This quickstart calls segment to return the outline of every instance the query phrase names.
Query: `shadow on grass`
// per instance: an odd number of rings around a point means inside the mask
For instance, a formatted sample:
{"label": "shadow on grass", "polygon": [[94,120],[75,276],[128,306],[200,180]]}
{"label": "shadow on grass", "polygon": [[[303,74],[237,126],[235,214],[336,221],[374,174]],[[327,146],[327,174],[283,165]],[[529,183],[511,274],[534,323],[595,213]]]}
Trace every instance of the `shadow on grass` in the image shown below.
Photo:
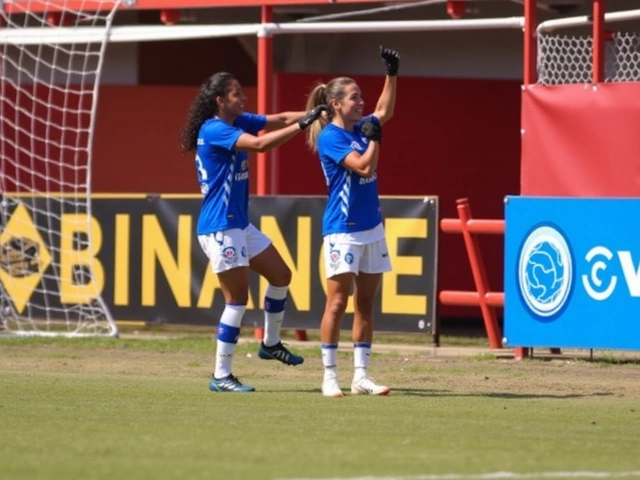
{"label": "shadow on grass", "polygon": [[564,399],[581,398],[598,397],[613,396],[614,394],[610,392],[595,392],[587,394],[570,393],[566,394],[547,394],[517,393],[506,392],[470,393],[458,393],[447,390],[421,389],[411,388],[395,388],[391,390],[394,393],[411,396],[444,397],[468,397],[508,399],[518,400],[523,399],[541,399],[545,398],[552,399]]}
{"label": "shadow on grass", "polygon": [[562,354],[534,354],[532,357],[520,360],[524,362],[540,362],[565,361],[582,362],[587,364],[614,365],[631,365],[640,366],[640,358],[636,356],[629,356],[629,353],[617,353],[598,352],[592,355],[586,354],[560,353]]}
{"label": "shadow on grass", "polygon": [[[466,397],[471,398],[485,398],[509,400],[548,399],[568,399],[598,397],[607,397],[615,395],[610,392],[595,392],[587,394],[570,393],[564,394],[544,394],[522,393],[500,392],[476,393],[465,393],[453,392],[449,390],[423,389],[410,388],[392,388],[390,396],[413,396],[422,397],[441,398],[445,397],[458,398]],[[309,394],[315,396],[320,396],[321,392],[320,388],[261,388],[255,393],[284,394]],[[343,392],[345,396],[351,396],[350,388],[343,388]]]}
{"label": "shadow on grass", "polygon": [[313,387],[309,388],[260,388],[256,390],[256,392],[263,393],[277,393],[281,394],[284,393],[307,394],[320,395],[321,391],[319,387]]}

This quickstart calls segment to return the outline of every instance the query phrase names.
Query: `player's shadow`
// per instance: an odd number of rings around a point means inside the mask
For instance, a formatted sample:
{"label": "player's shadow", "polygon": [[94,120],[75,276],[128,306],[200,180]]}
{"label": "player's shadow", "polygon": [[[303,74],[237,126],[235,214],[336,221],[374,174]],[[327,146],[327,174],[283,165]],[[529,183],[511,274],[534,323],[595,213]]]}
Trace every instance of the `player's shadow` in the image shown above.
{"label": "player's shadow", "polygon": [[578,362],[582,362],[585,364],[618,366],[640,366],[640,359],[632,358],[627,359],[619,358],[615,358],[611,359],[607,358],[595,358],[591,359],[586,357],[573,357],[567,356],[563,357],[559,356],[553,357],[535,357],[526,361],[535,362],[549,363],[556,360]]}
{"label": "player's shadow", "polygon": [[[267,388],[261,388],[255,392],[264,393],[285,393],[306,394],[321,395],[321,389],[317,387],[311,387],[309,388],[275,388],[271,389]],[[348,389],[343,388],[344,395],[348,394]]]}
{"label": "player's shadow", "polygon": [[586,394],[572,393],[563,394],[543,393],[524,393],[502,392],[485,392],[469,393],[453,392],[449,390],[421,389],[415,388],[395,388],[391,391],[402,395],[415,396],[438,397],[467,397],[490,398],[514,400],[525,399],[560,399],[583,398],[603,396],[614,396],[613,392],[594,392]]}
{"label": "player's shadow", "polygon": [[[511,400],[538,399],[565,399],[613,396],[615,394],[611,392],[573,393],[524,393],[502,392],[477,392],[473,393],[457,392],[448,390],[428,388],[400,387],[391,388],[390,395],[395,396],[448,397],[465,397],[488,398]],[[321,390],[315,386],[308,388],[260,388],[257,392],[264,393],[284,393],[307,394],[315,396],[321,395]],[[350,396],[350,388],[343,388],[342,390],[345,396]]]}

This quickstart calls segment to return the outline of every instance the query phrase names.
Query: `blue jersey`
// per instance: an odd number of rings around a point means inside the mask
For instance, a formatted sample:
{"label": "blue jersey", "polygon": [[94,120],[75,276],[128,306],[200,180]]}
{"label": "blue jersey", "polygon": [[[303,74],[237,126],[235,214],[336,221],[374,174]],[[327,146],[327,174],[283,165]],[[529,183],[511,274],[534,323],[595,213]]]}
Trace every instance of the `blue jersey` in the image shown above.
{"label": "blue jersey", "polygon": [[244,228],[248,226],[249,172],[248,152],[234,150],[237,139],[244,133],[256,134],[266,126],[266,116],[245,113],[236,119],[233,126],[216,117],[206,120],[200,128],[195,159],[198,181],[204,198],[197,226],[197,235],[203,235],[233,228]]}
{"label": "blue jersey", "polygon": [[328,198],[323,219],[323,235],[335,233],[351,233],[369,230],[380,224],[382,220],[378,195],[377,172],[371,177],[363,177],[345,167],[341,163],[353,150],[363,154],[367,147],[368,141],[360,131],[360,122],[354,126],[353,133],[333,124],[328,124],[321,132],[318,138],[317,148],[328,189]]}

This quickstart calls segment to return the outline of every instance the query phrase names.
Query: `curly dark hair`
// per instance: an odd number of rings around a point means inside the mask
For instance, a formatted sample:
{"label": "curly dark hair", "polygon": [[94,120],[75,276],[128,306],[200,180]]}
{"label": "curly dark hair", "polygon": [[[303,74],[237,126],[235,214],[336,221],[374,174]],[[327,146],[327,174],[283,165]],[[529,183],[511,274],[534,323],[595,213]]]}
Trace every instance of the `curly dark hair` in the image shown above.
{"label": "curly dark hair", "polygon": [[224,96],[235,77],[231,74],[226,72],[218,72],[210,77],[207,81],[203,83],[189,110],[188,116],[180,136],[180,144],[183,152],[188,152],[196,149],[199,131],[203,123],[208,119],[213,117],[218,111],[216,100],[218,96]]}

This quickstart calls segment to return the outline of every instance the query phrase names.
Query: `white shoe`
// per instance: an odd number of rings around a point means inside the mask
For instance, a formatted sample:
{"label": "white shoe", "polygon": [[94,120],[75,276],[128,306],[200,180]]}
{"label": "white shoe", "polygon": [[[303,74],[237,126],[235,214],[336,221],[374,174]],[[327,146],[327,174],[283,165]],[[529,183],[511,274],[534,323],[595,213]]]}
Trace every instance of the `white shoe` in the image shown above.
{"label": "white shoe", "polygon": [[386,395],[390,393],[390,387],[375,384],[373,380],[370,377],[366,376],[359,380],[352,383],[351,388],[351,393],[355,395],[378,395],[382,396]]}
{"label": "white shoe", "polygon": [[322,388],[322,393],[324,396],[338,398],[344,396],[342,391],[338,384],[337,377],[331,377],[323,381]]}

